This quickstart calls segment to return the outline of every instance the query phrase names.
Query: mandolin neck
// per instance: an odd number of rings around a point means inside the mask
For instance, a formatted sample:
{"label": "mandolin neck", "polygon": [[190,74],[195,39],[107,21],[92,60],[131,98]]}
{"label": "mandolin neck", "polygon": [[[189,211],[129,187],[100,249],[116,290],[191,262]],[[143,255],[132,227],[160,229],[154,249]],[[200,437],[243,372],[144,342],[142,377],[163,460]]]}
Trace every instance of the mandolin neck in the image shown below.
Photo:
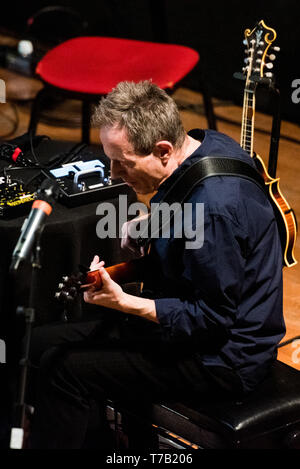
{"label": "mandolin neck", "polygon": [[109,274],[114,281],[120,284],[129,283],[141,280],[141,271],[142,257],[137,259],[132,260],[125,262],[108,267],[106,269]]}
{"label": "mandolin neck", "polygon": [[246,85],[244,92],[243,110],[242,121],[241,135],[240,144],[243,149],[249,153],[252,158],[254,155],[253,149],[254,137],[254,130],[255,108],[255,89],[251,89]]}
{"label": "mandolin neck", "polygon": [[[107,267],[106,270],[112,279],[112,280],[121,285],[122,284],[141,281],[143,277],[144,264],[145,258],[139,258]],[[102,285],[101,275],[99,270],[93,270],[88,272],[87,271],[85,285],[82,286],[82,289],[86,289],[89,285],[93,285],[96,289],[100,289]]]}

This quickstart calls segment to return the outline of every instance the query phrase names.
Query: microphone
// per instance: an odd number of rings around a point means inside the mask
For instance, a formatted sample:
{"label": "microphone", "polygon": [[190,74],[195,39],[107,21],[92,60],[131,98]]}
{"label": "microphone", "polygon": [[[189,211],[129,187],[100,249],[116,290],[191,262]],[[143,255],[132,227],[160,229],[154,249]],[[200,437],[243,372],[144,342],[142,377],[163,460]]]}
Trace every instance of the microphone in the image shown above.
{"label": "microphone", "polygon": [[31,211],[22,226],[19,238],[12,255],[12,259],[10,267],[10,271],[16,271],[19,267],[20,263],[28,259],[31,253],[37,235],[40,235],[44,227],[47,217],[51,214],[53,201],[56,200],[59,192],[59,186],[55,181],[45,180],[42,184],[37,194],[38,198],[33,203]]}

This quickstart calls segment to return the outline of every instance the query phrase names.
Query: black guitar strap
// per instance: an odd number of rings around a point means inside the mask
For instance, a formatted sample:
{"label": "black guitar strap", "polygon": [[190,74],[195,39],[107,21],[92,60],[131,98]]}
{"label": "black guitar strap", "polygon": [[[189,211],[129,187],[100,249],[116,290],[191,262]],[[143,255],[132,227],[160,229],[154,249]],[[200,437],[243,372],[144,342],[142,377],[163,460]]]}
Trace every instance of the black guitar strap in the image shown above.
{"label": "black guitar strap", "polygon": [[[236,158],[215,156],[208,156],[198,160],[190,166],[180,175],[169,189],[157,207],[151,215],[147,226],[137,241],[140,246],[144,246],[151,241],[151,237],[156,237],[157,233],[151,232],[151,221],[162,203],[166,203],[170,205],[176,202],[183,203],[191,193],[195,187],[208,177],[221,176],[232,176],[244,178],[254,183],[267,195],[263,178],[258,171],[247,163]],[[162,230],[163,226],[160,226],[158,231]]]}

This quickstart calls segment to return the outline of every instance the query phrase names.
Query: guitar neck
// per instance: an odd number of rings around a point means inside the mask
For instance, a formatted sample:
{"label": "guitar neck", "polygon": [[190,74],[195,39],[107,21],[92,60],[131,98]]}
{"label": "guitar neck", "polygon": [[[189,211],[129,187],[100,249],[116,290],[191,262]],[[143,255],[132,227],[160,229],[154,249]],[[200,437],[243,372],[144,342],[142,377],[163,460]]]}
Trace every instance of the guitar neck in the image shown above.
{"label": "guitar neck", "polygon": [[249,153],[252,158],[254,155],[253,149],[254,135],[254,130],[255,108],[255,90],[248,88],[246,83],[246,86],[244,92],[243,110],[242,121],[241,135],[240,144],[243,149]]}
{"label": "guitar neck", "polygon": [[[143,274],[145,266],[145,257],[135,259],[125,262],[107,267],[106,269],[112,279],[116,282],[120,284],[135,282],[143,280]],[[98,269],[87,272],[85,281],[81,288],[83,290],[87,288],[92,284],[96,289],[100,289],[102,285],[100,271]]]}

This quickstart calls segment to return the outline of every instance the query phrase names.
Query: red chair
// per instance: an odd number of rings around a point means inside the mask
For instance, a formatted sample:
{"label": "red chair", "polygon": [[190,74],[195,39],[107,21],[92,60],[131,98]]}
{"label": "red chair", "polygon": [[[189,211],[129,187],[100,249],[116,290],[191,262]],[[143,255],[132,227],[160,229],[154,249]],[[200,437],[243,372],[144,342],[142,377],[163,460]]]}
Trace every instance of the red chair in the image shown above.
{"label": "red chair", "polygon": [[[60,94],[68,98],[82,100],[82,142],[89,143],[91,104],[98,101],[100,97],[107,94],[121,81],[137,81],[150,79],[160,87],[171,92],[180,81],[195,67],[199,60],[199,54],[195,50],[185,46],[107,37],[74,37],[48,51],[37,65],[36,72],[46,86],[37,94],[32,107],[31,118],[28,131],[35,135],[42,103],[46,96]],[[211,100],[207,93],[204,93],[204,103],[209,128],[216,128],[214,114]]]}

